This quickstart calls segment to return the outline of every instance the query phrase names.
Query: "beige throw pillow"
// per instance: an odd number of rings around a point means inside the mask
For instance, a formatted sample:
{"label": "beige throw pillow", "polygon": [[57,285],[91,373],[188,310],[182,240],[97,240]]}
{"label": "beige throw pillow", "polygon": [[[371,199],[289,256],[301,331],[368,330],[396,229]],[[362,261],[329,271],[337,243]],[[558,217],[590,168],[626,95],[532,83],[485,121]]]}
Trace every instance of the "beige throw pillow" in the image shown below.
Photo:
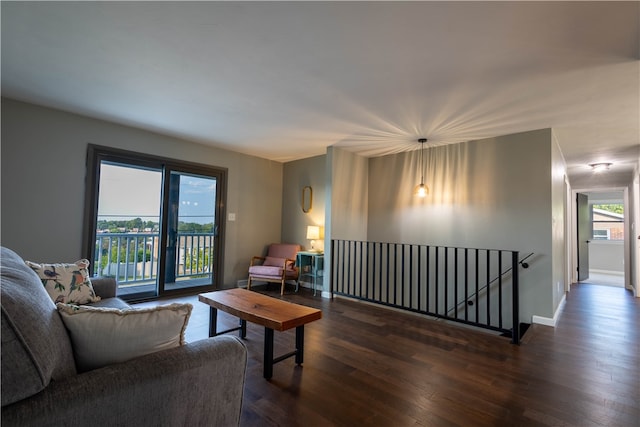
{"label": "beige throw pillow", "polygon": [[78,370],[83,372],[115,363],[122,362],[147,354],[179,346],[184,344],[184,334],[192,309],[192,305],[175,303],[157,307],[137,309],[131,308],[126,309],[86,306],[78,306],[58,303],[57,307],[70,336]]}
{"label": "beige throw pillow", "polygon": [[96,296],[91,282],[89,276],[88,268],[90,263],[87,259],[83,259],[71,264],[60,263],[50,264],[44,264],[25,261],[28,266],[37,273],[49,295],[55,303],[61,303],[84,304],[99,301],[100,297]]}

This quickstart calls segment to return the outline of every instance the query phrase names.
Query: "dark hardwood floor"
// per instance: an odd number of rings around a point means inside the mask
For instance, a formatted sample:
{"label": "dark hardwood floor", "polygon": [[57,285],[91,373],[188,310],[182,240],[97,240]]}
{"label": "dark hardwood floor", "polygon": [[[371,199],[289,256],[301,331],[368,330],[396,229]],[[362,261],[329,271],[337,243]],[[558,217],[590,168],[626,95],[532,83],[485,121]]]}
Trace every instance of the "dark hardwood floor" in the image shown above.
{"label": "dark hardwood floor", "polygon": [[[519,347],[511,344],[509,339],[468,328],[344,299],[328,300],[312,296],[310,289],[303,289],[296,295],[290,288],[282,299],[322,309],[323,319],[306,325],[304,365],[299,368],[291,358],[275,365],[273,377],[269,382],[262,377],[263,328],[249,323],[246,342],[249,358],[241,422],[242,426],[613,426],[640,426],[640,300],[624,289],[590,284],[573,284],[556,328],[532,324]],[[204,338],[208,335],[208,308],[194,296],[174,299],[193,303],[194,312],[186,332],[188,342]],[[294,331],[275,334],[275,355],[291,351],[294,341]],[[236,326],[238,320],[221,312],[219,328]],[[262,287],[254,288],[280,299],[279,291],[274,285],[269,292]]]}

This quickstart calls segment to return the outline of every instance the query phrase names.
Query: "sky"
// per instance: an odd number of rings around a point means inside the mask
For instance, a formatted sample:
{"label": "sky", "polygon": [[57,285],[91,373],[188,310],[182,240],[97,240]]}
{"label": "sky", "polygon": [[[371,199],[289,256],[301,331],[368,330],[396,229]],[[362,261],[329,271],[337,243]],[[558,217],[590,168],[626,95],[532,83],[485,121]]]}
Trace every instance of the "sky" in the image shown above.
{"label": "sky", "polygon": [[[159,222],[159,217],[161,204],[162,172],[155,170],[132,168],[103,163],[101,167],[100,187],[98,209],[98,219],[132,219],[139,217],[146,221]],[[214,221],[215,203],[215,179],[182,174],[180,181],[179,214],[179,220],[185,222],[210,223]]]}

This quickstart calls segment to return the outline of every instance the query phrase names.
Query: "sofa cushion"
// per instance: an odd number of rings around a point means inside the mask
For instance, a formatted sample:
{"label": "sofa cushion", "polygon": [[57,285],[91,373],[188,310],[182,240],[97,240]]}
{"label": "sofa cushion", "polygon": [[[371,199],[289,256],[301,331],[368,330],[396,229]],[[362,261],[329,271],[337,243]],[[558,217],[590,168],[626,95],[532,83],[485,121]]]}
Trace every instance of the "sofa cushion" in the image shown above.
{"label": "sofa cushion", "polygon": [[90,264],[88,260],[84,259],[71,264],[64,263],[46,264],[35,263],[30,261],[25,261],[28,266],[39,276],[45,288],[53,301],[56,303],[60,302],[65,303],[84,304],[99,301],[100,297],[96,296],[89,277],[88,268]]}
{"label": "sofa cushion", "polygon": [[99,301],[95,302],[96,303],[87,304],[87,306],[98,307],[114,308],[121,309],[126,309],[132,307],[123,300],[117,297],[113,298],[103,298]]}
{"label": "sofa cushion", "polygon": [[2,383],[1,404],[4,406],[28,397],[42,390],[52,381],[76,374],[71,344],[67,333],[54,304],[42,285],[37,275],[27,266],[22,258],[9,249],[2,247],[0,251],[0,297],[2,313],[1,320],[1,373]]}
{"label": "sofa cushion", "polygon": [[192,304],[172,304],[141,309],[129,308],[122,309],[90,306],[80,306],[58,303],[57,307],[65,325],[69,331],[78,370],[84,372],[114,363],[123,362],[137,357],[184,344],[184,334],[192,309]]}

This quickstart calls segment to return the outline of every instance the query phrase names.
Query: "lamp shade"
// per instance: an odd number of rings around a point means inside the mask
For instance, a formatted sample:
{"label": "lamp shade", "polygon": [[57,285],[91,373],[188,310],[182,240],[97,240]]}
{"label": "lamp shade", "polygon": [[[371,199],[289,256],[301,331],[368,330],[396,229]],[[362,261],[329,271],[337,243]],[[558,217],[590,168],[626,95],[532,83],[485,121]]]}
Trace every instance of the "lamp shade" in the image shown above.
{"label": "lamp shade", "polygon": [[415,195],[422,198],[429,194],[429,187],[427,186],[423,183],[421,183],[414,188],[414,195]]}
{"label": "lamp shade", "polygon": [[310,240],[315,240],[320,238],[320,227],[318,226],[307,226],[307,231],[306,238]]}

